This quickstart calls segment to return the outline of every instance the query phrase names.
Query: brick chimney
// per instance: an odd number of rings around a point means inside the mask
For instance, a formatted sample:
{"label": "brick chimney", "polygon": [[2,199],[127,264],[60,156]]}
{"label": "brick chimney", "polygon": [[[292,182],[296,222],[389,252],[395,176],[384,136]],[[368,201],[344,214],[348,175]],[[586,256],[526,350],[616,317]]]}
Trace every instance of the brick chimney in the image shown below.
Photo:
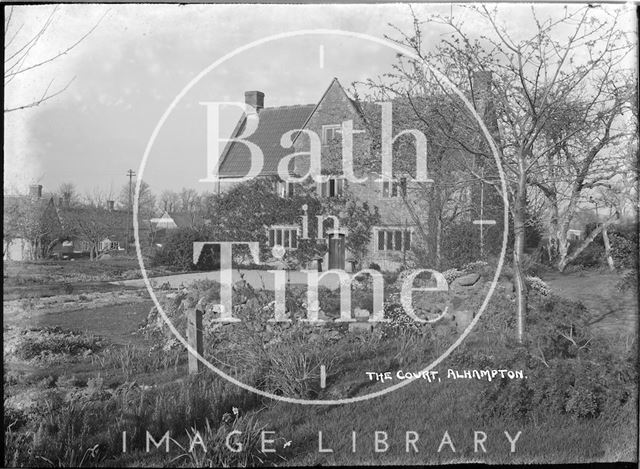
{"label": "brick chimney", "polygon": [[245,91],[245,103],[254,107],[258,112],[264,108],[264,93],[259,91]]}
{"label": "brick chimney", "polygon": [[491,71],[474,71],[472,77],[472,93],[475,104],[480,116],[484,118],[490,104],[491,98],[491,85],[492,75]]}
{"label": "brick chimney", "polygon": [[41,185],[30,185],[29,188],[29,194],[32,198],[39,199],[42,197],[42,190],[43,186]]}
{"label": "brick chimney", "polygon": [[114,211],[114,201],[112,200],[108,200],[107,203],[107,207],[109,211]]}
{"label": "brick chimney", "polygon": [[58,207],[61,208],[63,207],[63,197],[59,197],[58,200]]}

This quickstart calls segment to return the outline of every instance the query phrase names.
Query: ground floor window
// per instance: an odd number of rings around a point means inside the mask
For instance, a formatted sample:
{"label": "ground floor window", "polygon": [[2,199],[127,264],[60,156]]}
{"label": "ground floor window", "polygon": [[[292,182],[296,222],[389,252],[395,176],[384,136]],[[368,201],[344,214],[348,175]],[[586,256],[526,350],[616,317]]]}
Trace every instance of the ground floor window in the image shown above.
{"label": "ground floor window", "polygon": [[407,251],[411,249],[412,233],[411,229],[401,228],[377,228],[375,231],[375,235],[377,242],[377,251]]}
{"label": "ground floor window", "polygon": [[385,198],[406,197],[406,178],[404,177],[396,181],[383,181],[382,186],[382,197]]}
{"label": "ground floor window", "polygon": [[102,242],[102,250],[119,250],[120,248],[119,242],[117,241],[106,240]]}
{"label": "ground floor window", "polygon": [[340,177],[330,177],[326,182],[318,183],[317,186],[317,192],[320,197],[342,197],[344,190],[344,179]]}
{"label": "ground floor window", "polygon": [[278,181],[276,185],[276,191],[277,195],[284,198],[291,197],[295,196],[294,184],[290,182],[284,181]]}
{"label": "ground floor window", "polygon": [[268,230],[268,238],[269,246],[272,247],[276,245],[280,245],[289,249],[296,249],[298,245],[298,226],[271,226]]}

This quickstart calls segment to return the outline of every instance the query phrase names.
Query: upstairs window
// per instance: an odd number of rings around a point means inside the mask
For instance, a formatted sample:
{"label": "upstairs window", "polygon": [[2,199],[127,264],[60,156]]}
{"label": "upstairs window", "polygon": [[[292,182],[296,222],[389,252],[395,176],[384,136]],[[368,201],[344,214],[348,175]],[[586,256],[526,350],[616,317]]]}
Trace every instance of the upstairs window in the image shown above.
{"label": "upstairs window", "polygon": [[282,246],[286,249],[296,249],[298,246],[298,227],[294,225],[288,226],[281,226],[273,225],[268,230],[268,236],[269,248],[278,245]]}
{"label": "upstairs window", "polygon": [[412,233],[410,230],[398,229],[377,229],[377,251],[409,251],[411,248],[411,243]]}
{"label": "upstairs window", "polygon": [[294,184],[289,182],[283,181],[278,181],[276,187],[276,192],[278,196],[285,198],[289,197],[293,197],[295,192]]}
{"label": "upstairs window", "polygon": [[339,197],[343,195],[344,189],[344,178],[331,177],[325,182],[317,184],[317,192],[320,197]]}
{"label": "upstairs window", "polygon": [[323,125],[322,130],[322,145],[326,145],[330,143],[340,135],[341,125],[337,124],[338,125]]}
{"label": "upstairs window", "polygon": [[388,181],[382,181],[382,197],[387,198],[406,197],[406,178],[404,177],[398,180]]}

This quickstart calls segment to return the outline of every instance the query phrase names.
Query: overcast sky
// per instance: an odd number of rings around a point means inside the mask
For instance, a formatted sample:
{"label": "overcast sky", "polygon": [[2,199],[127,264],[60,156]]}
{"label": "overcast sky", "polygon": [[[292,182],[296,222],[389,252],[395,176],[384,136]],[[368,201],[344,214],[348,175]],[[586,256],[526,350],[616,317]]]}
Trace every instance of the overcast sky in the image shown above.
{"label": "overcast sky", "polygon": [[[69,46],[103,18],[95,32],[63,58],[21,76],[5,87],[6,106],[24,104],[41,94],[53,78],[52,90],[74,79],[67,91],[38,107],[5,114],[5,187],[21,190],[36,182],[53,192],[62,182],[73,182],[82,193],[97,187],[117,193],[125,182],[128,168],[137,171],[152,131],[175,96],[206,67],[237,48],[270,35],[304,29],[325,28],[364,33],[380,38],[394,33],[388,22],[408,31],[411,27],[409,7],[405,4],[311,5],[61,5],[45,38],[32,50],[29,60],[35,63]],[[277,40],[241,53],[206,75],[180,102],[160,132],[143,175],[155,193],[188,186],[200,190],[213,190],[212,184],[198,183],[206,171],[206,113],[201,101],[243,101],[245,90],[263,90],[266,106],[316,103],[334,76],[344,85],[388,72],[396,54],[392,50],[369,41],[336,36],[316,35]],[[53,6],[16,6],[12,20],[14,26],[24,24],[16,40],[29,37],[44,23]],[[530,7],[504,5],[505,15],[514,31],[527,30]],[[463,9],[447,5],[421,4],[413,7],[420,16],[432,12],[463,14]],[[427,42],[437,44],[441,30],[425,30]],[[539,7],[544,14],[562,7],[555,5]],[[235,123],[229,117],[222,130],[228,133]],[[324,61],[320,57],[320,45],[324,50]]]}

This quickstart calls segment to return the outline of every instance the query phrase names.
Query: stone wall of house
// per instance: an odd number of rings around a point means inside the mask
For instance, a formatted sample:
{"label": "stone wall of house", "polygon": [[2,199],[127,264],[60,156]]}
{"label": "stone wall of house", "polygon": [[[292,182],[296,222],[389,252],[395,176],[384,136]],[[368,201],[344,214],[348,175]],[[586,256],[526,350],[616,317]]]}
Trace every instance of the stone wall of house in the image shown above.
{"label": "stone wall of house", "polygon": [[[378,206],[381,221],[378,226],[382,228],[386,227],[391,228],[408,229],[413,231],[412,244],[418,240],[418,231],[413,217],[401,197],[388,198],[383,196],[382,183],[378,181],[379,175],[371,172],[367,181],[361,184],[350,184],[347,189],[361,201],[366,202],[371,206]],[[396,251],[378,250],[378,241],[374,230],[369,243],[368,253],[365,263],[376,263],[384,270],[396,270],[402,266],[406,257],[411,255],[410,251],[406,253]],[[407,201],[415,207],[415,214],[426,224],[427,205],[425,200],[418,200],[411,182],[407,182]]]}
{"label": "stone wall of house", "polygon": [[[367,133],[353,133],[353,152],[355,175],[360,178],[367,174],[367,181],[360,183],[345,181],[345,190],[351,193],[362,202],[367,202],[370,207],[377,206],[381,217],[380,227],[414,228],[413,241],[417,240],[418,235],[412,215],[402,198],[383,198],[383,188],[379,174],[380,164],[379,157],[372,152],[372,136]],[[324,125],[340,125],[343,121],[352,120],[354,131],[367,129],[366,123],[337,80],[334,80],[326,92],[307,124],[306,128],[316,133],[322,141]],[[372,233],[365,264],[359,268],[368,267],[369,263],[375,262],[384,270],[397,270],[402,264],[405,256],[402,252],[392,251],[378,251],[375,233]],[[332,143],[322,144],[321,165],[323,174],[332,174],[341,175],[343,171],[341,139],[339,135]],[[407,181],[407,193],[416,214],[424,219],[427,213],[427,201],[416,197],[415,191],[417,186]],[[309,156],[298,156],[295,161],[295,171],[299,176],[309,171]],[[299,152],[309,151],[309,136],[301,134],[294,144],[294,151]]]}
{"label": "stone wall of house", "polygon": [[[322,142],[324,125],[339,125],[345,121],[352,120],[354,131],[365,129],[365,123],[359,113],[338,81],[334,79],[322,98],[306,125],[306,129],[314,131]],[[335,139],[327,144],[322,144],[321,163],[323,174],[342,174],[341,139],[339,133]],[[354,133],[353,139],[354,143],[354,165],[365,161],[370,157],[371,139],[367,134],[359,133]],[[300,156],[295,159],[295,172],[300,175],[307,173],[309,166],[309,156]],[[309,151],[310,137],[302,133],[293,144],[296,152]]]}

